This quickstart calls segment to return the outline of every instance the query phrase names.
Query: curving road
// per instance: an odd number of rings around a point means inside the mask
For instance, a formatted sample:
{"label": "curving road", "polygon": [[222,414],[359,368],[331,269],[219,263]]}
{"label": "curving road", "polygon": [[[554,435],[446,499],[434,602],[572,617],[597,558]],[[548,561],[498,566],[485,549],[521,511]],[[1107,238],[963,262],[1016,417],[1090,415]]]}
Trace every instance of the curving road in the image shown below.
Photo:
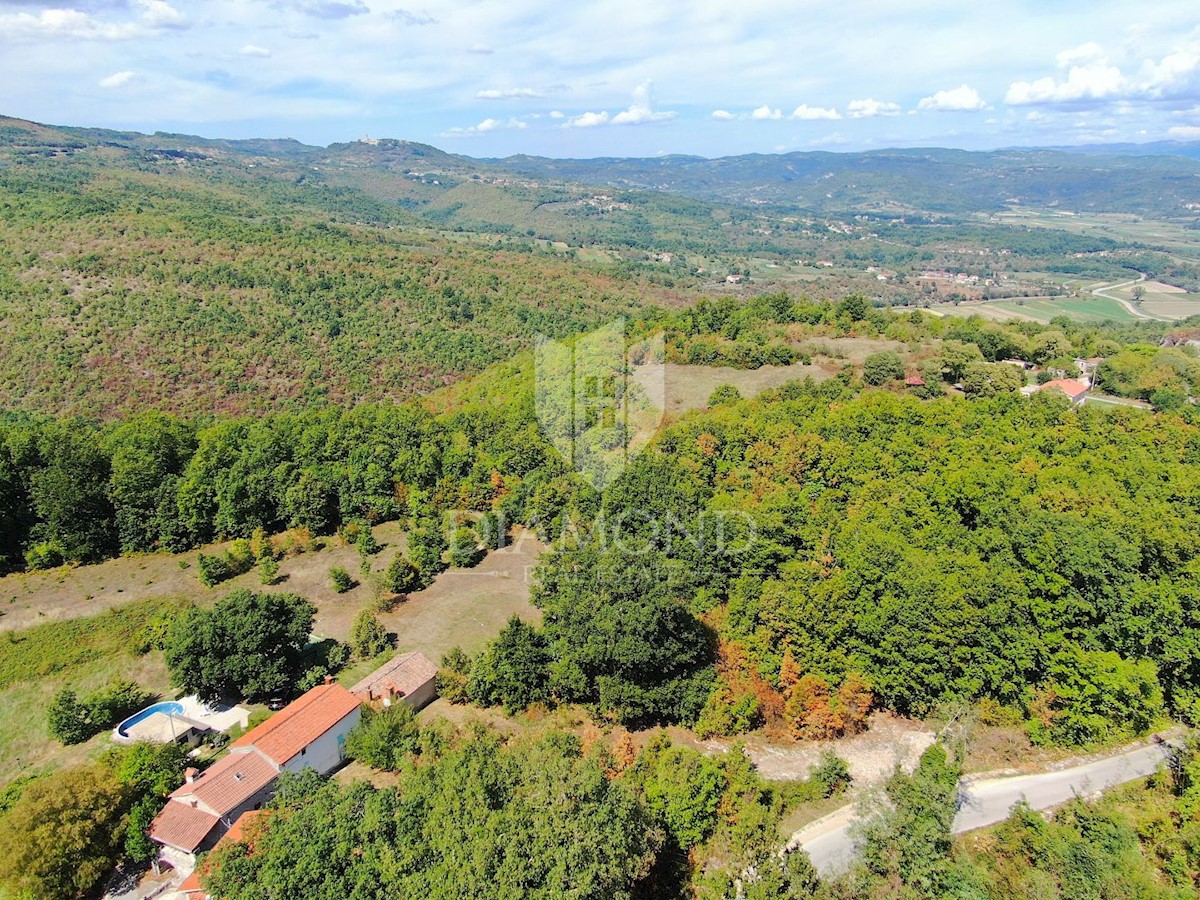
{"label": "curving road", "polygon": [[1140,310],[1131,302],[1120,297],[1110,295],[1107,291],[1125,288],[1146,280],[1146,275],[1142,272],[1139,277],[1125,282],[1104,285],[1090,291],[1093,295],[1116,301],[1126,309],[1129,313],[1137,318],[1157,321],[1158,317],[1147,314]]}
{"label": "curving road", "polygon": [[[1035,809],[1045,809],[1065,802],[1077,794],[1088,795],[1152,774],[1167,758],[1169,746],[1153,744],[1138,747],[1114,756],[1067,768],[1030,775],[986,778],[964,778],[959,785],[958,810],[952,827],[955,834],[980,828],[1004,820],[1018,801],[1024,799]],[[856,851],[850,830],[858,818],[853,806],[846,806],[796,832],[789,843],[789,847],[803,846],[821,877],[835,875],[847,869]]]}

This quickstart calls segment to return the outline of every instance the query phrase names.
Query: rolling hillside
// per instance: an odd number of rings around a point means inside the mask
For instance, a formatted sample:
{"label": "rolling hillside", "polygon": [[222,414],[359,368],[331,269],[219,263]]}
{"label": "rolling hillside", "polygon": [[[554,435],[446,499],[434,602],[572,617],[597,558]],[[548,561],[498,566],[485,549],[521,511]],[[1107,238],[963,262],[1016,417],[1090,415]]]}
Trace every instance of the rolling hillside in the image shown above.
{"label": "rolling hillside", "polygon": [[328,400],[337,403],[411,396],[508,357],[542,333],[559,337],[649,304],[678,302],[674,293],[614,267],[585,267],[532,248],[517,250],[439,237],[427,228],[407,229],[416,220],[401,208],[352,189],[310,185],[275,176],[290,165],[285,157],[269,157],[275,168],[269,177],[239,171],[235,156],[276,148],[218,149],[200,161],[168,145],[152,151],[110,141],[108,133],[90,134],[87,141],[47,130],[19,129],[9,124],[0,151],[0,394],[8,408],[107,415],[146,407],[207,412],[263,410]]}

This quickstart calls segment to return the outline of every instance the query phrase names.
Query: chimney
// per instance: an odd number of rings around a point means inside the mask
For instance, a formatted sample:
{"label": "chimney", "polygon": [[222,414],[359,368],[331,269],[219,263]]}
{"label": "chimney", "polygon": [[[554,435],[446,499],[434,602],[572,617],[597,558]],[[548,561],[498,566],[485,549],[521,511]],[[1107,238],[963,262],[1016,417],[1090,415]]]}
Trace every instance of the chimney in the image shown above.
{"label": "chimney", "polygon": [[188,767],[185,771],[185,783],[190,784],[194,782],[199,770],[193,767]]}
{"label": "chimney", "polygon": [[324,685],[331,685],[333,681],[332,675],[326,674],[324,678]]}

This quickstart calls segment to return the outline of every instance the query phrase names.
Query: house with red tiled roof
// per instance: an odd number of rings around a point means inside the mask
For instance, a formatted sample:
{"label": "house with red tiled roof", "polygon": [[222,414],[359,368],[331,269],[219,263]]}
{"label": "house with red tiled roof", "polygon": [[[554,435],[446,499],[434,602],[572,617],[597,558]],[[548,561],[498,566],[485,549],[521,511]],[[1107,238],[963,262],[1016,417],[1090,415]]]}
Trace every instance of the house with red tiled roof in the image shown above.
{"label": "house with red tiled roof", "polygon": [[327,677],[326,683],[313,688],[260,725],[240,737],[230,745],[231,755],[254,752],[260,754],[272,762],[279,771],[297,771],[308,766],[323,774],[337,767],[344,757],[343,749],[345,736],[359,722],[361,699]]}
{"label": "house with red tiled roof", "polygon": [[[247,840],[247,827],[252,826],[256,821],[260,821],[268,814],[266,810],[251,810],[240,815],[230,828],[217,843],[214,849],[229,843]],[[193,871],[179,886],[171,900],[207,900],[210,896],[202,886],[199,871]]]}
{"label": "house with red tiled roof", "polygon": [[273,794],[278,774],[310,767],[325,775],[343,762],[345,738],[361,718],[359,698],[328,678],[324,684],[315,687],[231,744],[229,754],[201,773],[189,768],[184,784],[171,794],[166,805],[150,826],[149,837],[162,847],[160,858],[180,872],[194,870],[196,853],[211,849],[244,813],[260,808]]}
{"label": "house with red tiled roof", "polygon": [[436,697],[437,666],[419,651],[400,654],[364,678],[351,688],[351,692],[364,702],[388,706],[397,701],[402,701],[416,709],[421,709]]}
{"label": "house with red tiled roof", "polygon": [[279,771],[270,761],[257,754],[230,754],[200,774],[189,768],[184,784],[171,794],[163,810],[151,823],[149,837],[168,851],[167,860],[177,868],[176,859],[181,859],[184,864],[198,852],[209,849],[241,813],[262,805],[269,797]]}
{"label": "house with red tiled roof", "polygon": [[1058,391],[1066,395],[1075,406],[1082,403],[1089,388],[1087,384],[1079,380],[1063,378],[1050,381],[1037,388],[1038,392],[1051,391]]}

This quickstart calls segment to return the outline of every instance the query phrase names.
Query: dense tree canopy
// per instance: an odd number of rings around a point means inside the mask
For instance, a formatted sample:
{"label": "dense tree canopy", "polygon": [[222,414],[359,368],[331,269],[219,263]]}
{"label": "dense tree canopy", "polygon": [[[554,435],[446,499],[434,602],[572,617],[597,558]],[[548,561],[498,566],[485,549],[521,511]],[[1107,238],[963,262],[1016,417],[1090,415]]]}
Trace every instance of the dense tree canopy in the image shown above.
{"label": "dense tree canopy", "polygon": [[280,593],[259,594],[237,589],[209,609],[190,608],[172,624],[167,640],[165,656],[174,684],[209,701],[225,698],[263,698],[290,692],[304,671],[305,651],[311,632],[315,608],[297,595]]}
{"label": "dense tree canopy", "polygon": [[[1200,563],[1194,499],[1200,491],[1195,465],[1200,431],[1183,419],[1125,410],[1072,409],[1060,398],[919,401],[879,392],[829,405],[830,387],[794,388],[696,416],[667,430],[604,496],[604,522],[621,524],[621,538],[637,555],[591,546],[557,548],[546,562],[536,597],[546,615],[552,693],[637,717],[649,708],[687,718],[690,671],[713,659],[701,635],[686,624],[688,608],[715,624],[720,639],[740,649],[752,674],[783,690],[783,660],[835,687],[856,672],[886,708],[922,714],[944,700],[990,697],[1023,710],[1059,741],[1090,743],[1107,730],[1144,731],[1164,706],[1174,714],[1194,718],[1200,683],[1200,601],[1191,586]],[[705,522],[721,514],[722,542],[706,541]]]}
{"label": "dense tree canopy", "polygon": [[148,861],[150,845],[143,830],[168,793],[182,783],[184,752],[179,745],[138,744],[108,751],[99,762],[65,769],[21,784],[18,797],[9,810],[0,810],[0,888],[9,896],[39,900],[61,900],[89,895],[121,859],[127,857],[140,865]]}
{"label": "dense tree canopy", "polygon": [[691,886],[713,897],[734,896],[724,892],[747,867],[773,859],[779,822],[789,802],[789,790],[764,782],[738,747],[715,758],[675,745],[661,733],[639,754],[630,743],[596,741],[586,748],[577,736],[556,732],[509,740],[479,727],[456,733],[443,721],[421,731],[403,705],[367,714],[348,742],[358,758],[399,773],[395,786],[380,790],[362,782],[349,786],[319,778],[310,772],[284,777],[262,833],[218,851],[200,867],[205,884],[221,900],[249,900],[279,896],[385,898],[398,896],[585,897],[685,896]]}

